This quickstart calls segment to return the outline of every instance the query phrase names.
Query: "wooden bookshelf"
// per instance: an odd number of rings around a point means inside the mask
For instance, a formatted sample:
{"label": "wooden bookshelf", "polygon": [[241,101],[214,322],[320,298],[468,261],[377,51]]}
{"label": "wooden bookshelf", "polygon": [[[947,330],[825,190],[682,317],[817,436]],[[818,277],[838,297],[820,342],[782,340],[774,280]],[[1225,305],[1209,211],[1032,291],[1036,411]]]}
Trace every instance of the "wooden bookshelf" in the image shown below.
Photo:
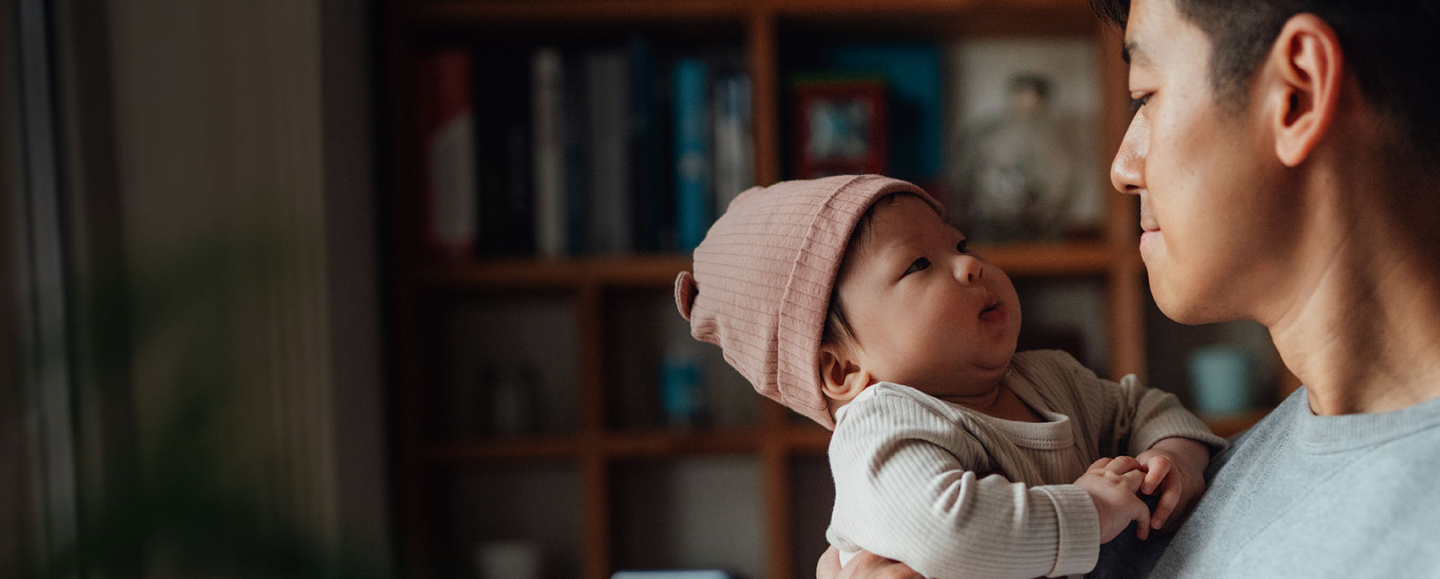
{"label": "wooden bookshelf", "polygon": [[[439,552],[453,538],[437,536],[436,518],[454,509],[431,492],[436,482],[458,471],[498,472],[531,464],[563,464],[572,470],[581,490],[576,570],[583,579],[605,579],[623,563],[617,547],[615,470],[634,461],[667,462],[697,457],[742,456],[753,459],[760,476],[764,563],[758,579],[805,577],[818,553],[800,549],[795,540],[795,459],[823,458],[829,431],[795,420],[788,410],[764,400],[753,425],[695,430],[616,428],[612,423],[613,385],[607,383],[609,295],[638,289],[662,295],[690,262],[678,254],[546,260],[511,258],[446,263],[427,256],[421,248],[419,129],[415,125],[412,62],[426,49],[437,44],[522,35],[567,42],[623,34],[633,26],[649,32],[710,31],[741,47],[752,88],[756,182],[771,183],[783,178],[780,45],[793,31],[837,29],[889,39],[898,33],[943,40],[978,35],[1084,35],[1100,45],[1101,133],[1097,148],[1108,152],[1117,148],[1129,115],[1117,37],[1090,14],[1086,0],[450,0],[418,2],[383,0],[381,10],[381,71],[387,148],[382,158],[388,202],[389,308],[397,522],[403,576],[430,577],[450,559],[470,560],[470,555]],[[439,439],[427,428],[427,393],[438,386],[427,373],[426,355],[441,345],[427,322],[444,299],[507,300],[538,293],[561,296],[573,314],[577,418],[568,432],[510,438]],[[1137,255],[1137,212],[1133,199],[1107,194],[1105,224],[1098,240],[973,247],[1016,278],[1097,280],[1105,286],[1108,366],[1113,375],[1144,372],[1143,267]],[[1237,421],[1211,423],[1219,428],[1239,428]]]}

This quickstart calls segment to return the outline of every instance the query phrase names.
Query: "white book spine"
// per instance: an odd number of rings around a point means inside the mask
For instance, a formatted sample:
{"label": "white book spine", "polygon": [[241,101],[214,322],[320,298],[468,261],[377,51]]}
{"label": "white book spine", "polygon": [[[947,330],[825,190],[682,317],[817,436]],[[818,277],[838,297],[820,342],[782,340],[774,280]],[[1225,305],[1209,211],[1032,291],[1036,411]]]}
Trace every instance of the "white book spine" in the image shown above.
{"label": "white book spine", "polygon": [[567,186],[566,181],[563,115],[563,68],[562,55],[558,49],[546,47],[537,50],[532,59],[532,74],[533,90],[532,119],[535,135],[533,142],[535,197],[535,220],[536,250],[539,256],[553,258],[565,255],[568,247],[566,220],[567,214],[565,194]]}
{"label": "white book spine", "polygon": [[723,214],[732,200],[742,192],[754,185],[754,150],[750,106],[750,85],[747,76],[737,74],[725,77],[716,83],[713,112],[714,117],[715,183],[716,216]]}

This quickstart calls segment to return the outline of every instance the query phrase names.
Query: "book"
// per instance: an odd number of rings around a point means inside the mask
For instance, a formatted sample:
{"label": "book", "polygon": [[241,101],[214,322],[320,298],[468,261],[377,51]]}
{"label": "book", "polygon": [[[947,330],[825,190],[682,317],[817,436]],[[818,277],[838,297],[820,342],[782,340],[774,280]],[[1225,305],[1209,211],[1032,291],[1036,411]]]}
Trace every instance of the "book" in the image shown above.
{"label": "book", "polygon": [[715,83],[713,104],[714,146],[715,215],[722,215],[736,196],[755,185],[754,164],[754,148],[751,105],[751,88],[748,76],[743,72],[732,71],[718,78]]}
{"label": "book", "polygon": [[675,191],[675,225],[676,249],[683,253],[691,253],[703,239],[713,219],[711,131],[709,68],[703,58],[685,57],[676,60],[672,68],[672,94]]}
{"label": "book", "polygon": [[563,63],[561,51],[553,47],[545,47],[537,50],[532,57],[532,78],[534,99],[532,105],[535,198],[534,209],[535,249],[538,256],[548,258],[563,257],[569,251],[566,198],[566,161],[565,156]]}
{"label": "book", "polygon": [[669,164],[666,153],[664,117],[661,113],[668,101],[664,96],[663,84],[650,41],[643,36],[635,35],[628,40],[627,51],[629,61],[632,134],[634,147],[631,161],[635,212],[635,246],[638,251],[659,252],[669,248],[670,210],[667,175]]}
{"label": "book", "polygon": [[562,106],[565,188],[567,255],[580,255],[587,252],[587,212],[589,208],[589,190],[587,181],[589,177],[588,126],[587,71],[583,59],[567,54],[562,60],[563,81]]}
{"label": "book", "polygon": [[528,53],[510,49],[484,48],[478,50],[475,101],[477,145],[476,159],[480,218],[479,253],[483,255],[524,255],[533,252],[533,179],[531,134],[530,61]]}
{"label": "book", "polygon": [[634,251],[634,229],[633,225],[631,159],[633,125],[630,119],[630,84],[627,55],[623,51],[606,49],[589,52],[585,56],[588,104],[588,151],[590,155],[588,170],[589,205],[586,233],[587,251],[600,254],[628,254]]}
{"label": "book", "polygon": [[476,148],[474,118],[471,100],[471,59],[469,53],[461,49],[449,49],[422,57],[417,64],[417,100],[421,133],[424,181],[423,243],[429,251],[452,258],[470,257],[475,248],[478,232],[476,173],[474,158]]}

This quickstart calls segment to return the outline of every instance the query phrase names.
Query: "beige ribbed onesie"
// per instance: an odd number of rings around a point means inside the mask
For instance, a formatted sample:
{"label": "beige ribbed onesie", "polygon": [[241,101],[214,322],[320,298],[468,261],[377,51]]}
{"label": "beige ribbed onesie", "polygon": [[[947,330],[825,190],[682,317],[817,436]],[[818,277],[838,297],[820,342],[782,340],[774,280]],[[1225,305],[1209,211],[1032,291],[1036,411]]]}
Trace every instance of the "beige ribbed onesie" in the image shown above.
{"label": "beige ribbed onesie", "polygon": [[903,562],[930,579],[988,578],[996,579],[1083,574],[1095,567],[1100,544],[1098,516],[1087,492],[1071,484],[1098,458],[1139,454],[1164,437],[1190,438],[1219,448],[1225,444],[1170,394],[1141,386],[1133,375],[1117,383],[1101,379],[1062,351],[1017,352],[1005,383],[1021,400],[1047,419],[1041,424],[997,419],[900,385],[882,382],[868,388],[840,410],[828,452],[837,494],[827,539],[841,551],[844,562],[860,549]]}

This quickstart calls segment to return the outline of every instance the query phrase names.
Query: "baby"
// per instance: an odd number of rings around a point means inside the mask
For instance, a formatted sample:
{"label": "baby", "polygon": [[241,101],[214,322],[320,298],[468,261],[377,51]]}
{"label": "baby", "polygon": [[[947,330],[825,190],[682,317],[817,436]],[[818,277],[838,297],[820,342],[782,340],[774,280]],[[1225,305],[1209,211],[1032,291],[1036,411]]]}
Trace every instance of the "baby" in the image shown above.
{"label": "baby", "polygon": [[[1132,375],[1116,383],[1101,379],[1061,351],[1014,352],[1021,319],[1017,293],[1003,271],[968,250],[965,236],[944,221],[941,206],[920,188],[902,181],[866,174],[789,182],[748,190],[735,199],[694,253],[694,275],[683,271],[676,280],[676,300],[696,339],[721,346],[724,356],[759,392],[834,430],[828,450],[837,498],[827,536],[845,561],[860,549],[902,562],[929,578],[1022,578],[1082,574],[1094,569],[1100,547],[1135,522],[1142,540],[1152,529],[1173,528],[1199,497],[1211,451],[1225,444],[1167,393],[1142,387]],[[1153,514],[1138,494],[1161,494]]]}

